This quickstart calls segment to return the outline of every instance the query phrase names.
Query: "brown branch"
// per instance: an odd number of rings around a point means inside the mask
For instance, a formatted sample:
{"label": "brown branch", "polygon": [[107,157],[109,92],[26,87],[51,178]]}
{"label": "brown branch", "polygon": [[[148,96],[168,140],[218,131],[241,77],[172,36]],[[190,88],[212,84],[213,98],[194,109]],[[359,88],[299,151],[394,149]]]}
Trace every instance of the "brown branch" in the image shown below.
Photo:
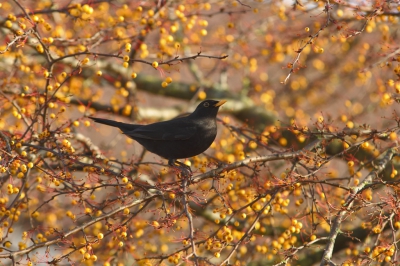
{"label": "brown branch", "polygon": [[190,241],[192,249],[192,254],[194,257],[194,264],[197,266],[199,265],[198,258],[196,251],[196,245],[194,237],[195,229],[194,230],[193,218],[190,212],[188,198],[189,200],[188,193],[189,193],[187,189],[188,185],[188,176],[184,176],[182,182],[182,186],[183,194],[182,199],[183,209],[185,214],[188,219],[189,227],[189,237],[188,237]]}
{"label": "brown branch", "polygon": [[241,167],[245,167],[252,163],[259,163],[271,161],[282,160],[286,160],[293,159],[305,152],[307,150],[311,150],[320,144],[320,140],[316,140],[307,145],[304,149],[299,151],[287,152],[277,153],[269,155],[248,158],[234,163],[222,166],[218,168],[197,176],[193,178],[192,183],[198,183],[207,179],[213,177],[217,176],[223,172],[232,170]]}
{"label": "brown branch", "polygon": [[267,202],[264,204],[263,208],[259,211],[258,212],[256,217],[252,223],[241,238],[238,241],[234,246],[231,251],[226,258],[220,265],[224,265],[225,263],[230,264],[228,263],[230,259],[236,251],[240,245],[246,238],[250,238],[250,234],[254,229],[256,224],[259,220],[260,218],[267,206],[269,206],[273,198],[272,196],[271,199]]}
{"label": "brown branch", "polygon": [[342,206],[342,210],[338,212],[338,213],[331,226],[328,244],[325,248],[325,251],[320,265],[323,266],[328,264],[333,265],[335,264],[331,261],[336,239],[340,231],[340,226],[346,215],[350,212],[356,198],[368,185],[372,183],[373,179],[377,177],[381,173],[396,154],[398,146],[395,148],[390,148],[384,157],[379,163],[374,170],[369,173],[360,184],[352,189],[351,194],[347,198],[345,202]]}
{"label": "brown branch", "polygon": [[326,4],[325,5],[324,11],[327,15],[327,20],[325,24],[313,35],[310,35],[308,41],[301,47],[296,51],[297,55],[295,59],[290,63],[290,70],[287,76],[283,82],[282,83],[282,84],[286,84],[289,79],[291,75],[295,71],[295,67],[298,63],[301,55],[303,51],[308,45],[312,44],[314,39],[316,39],[323,30],[329,26],[331,21],[329,8],[330,10],[330,5],[329,0],[328,0]]}
{"label": "brown branch", "polygon": [[4,50],[0,50],[0,54],[3,54],[7,52],[10,48],[13,45],[17,42],[23,39],[28,38],[28,36],[34,32],[34,29],[30,29],[26,31],[21,35],[19,36],[15,36],[13,40],[8,43],[7,44]]}
{"label": "brown branch", "polygon": [[51,240],[45,242],[37,243],[25,249],[2,254],[0,254],[0,258],[16,259],[18,257],[29,253],[39,248],[44,247],[48,247],[54,244],[60,243],[64,241],[68,237],[83,230],[88,227],[100,221],[110,217],[120,212],[123,212],[124,209],[134,207],[159,197],[159,195],[151,195],[147,197],[142,199],[132,201],[131,203],[123,205],[113,210],[108,213],[95,218],[65,233],[61,236],[55,239]]}

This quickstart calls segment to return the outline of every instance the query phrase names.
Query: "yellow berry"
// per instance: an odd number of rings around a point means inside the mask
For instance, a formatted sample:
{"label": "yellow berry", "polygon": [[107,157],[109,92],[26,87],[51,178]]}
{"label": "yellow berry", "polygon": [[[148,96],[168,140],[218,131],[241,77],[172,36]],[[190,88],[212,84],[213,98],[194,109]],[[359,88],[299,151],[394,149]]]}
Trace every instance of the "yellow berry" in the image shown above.
{"label": "yellow berry", "polygon": [[391,132],[389,136],[391,141],[392,139],[393,141],[397,139],[397,133],[395,132]]}
{"label": "yellow berry", "polygon": [[7,28],[11,28],[12,26],[12,22],[9,20],[8,19],[5,23],[5,25]]}
{"label": "yellow berry", "polygon": [[396,221],[398,222],[395,222],[394,226],[396,229],[400,229],[400,221]]}
{"label": "yellow berry", "polygon": [[39,53],[43,53],[44,51],[44,49],[42,45],[41,44],[37,44],[39,45],[36,45],[36,49]]}
{"label": "yellow berry", "polygon": [[156,68],[157,68],[159,64],[158,63],[157,61],[154,61],[152,64],[153,67]]}
{"label": "yellow berry", "polygon": [[206,92],[202,91],[200,91],[198,95],[198,97],[200,100],[204,100],[206,97]]}
{"label": "yellow berry", "polygon": [[173,33],[177,31],[178,29],[178,27],[174,25],[173,24],[170,28],[170,31]]}
{"label": "yellow berry", "polygon": [[178,6],[178,10],[182,12],[184,12],[185,8],[185,6],[181,4],[181,5]]}
{"label": "yellow berry", "polygon": [[142,51],[147,50],[147,44],[143,43],[140,45],[140,48]]}

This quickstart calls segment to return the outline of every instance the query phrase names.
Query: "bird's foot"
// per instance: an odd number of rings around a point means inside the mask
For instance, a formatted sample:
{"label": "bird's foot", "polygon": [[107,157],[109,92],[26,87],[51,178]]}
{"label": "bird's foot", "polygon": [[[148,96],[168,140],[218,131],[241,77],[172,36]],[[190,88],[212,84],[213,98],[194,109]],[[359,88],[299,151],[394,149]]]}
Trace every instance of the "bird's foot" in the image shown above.
{"label": "bird's foot", "polygon": [[174,160],[169,160],[168,163],[171,166],[179,169],[183,177],[190,177],[194,174],[193,173],[190,167],[187,165],[178,161]]}

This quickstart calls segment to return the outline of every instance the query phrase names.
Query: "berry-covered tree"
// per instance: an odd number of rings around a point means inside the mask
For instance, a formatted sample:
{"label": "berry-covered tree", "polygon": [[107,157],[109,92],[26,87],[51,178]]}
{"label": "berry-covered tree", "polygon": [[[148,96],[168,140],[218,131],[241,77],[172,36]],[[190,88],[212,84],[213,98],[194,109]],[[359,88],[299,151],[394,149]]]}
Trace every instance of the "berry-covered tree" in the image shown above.
{"label": "berry-covered tree", "polygon": [[[400,225],[399,201],[399,153],[400,49],[398,31],[400,1],[309,1],[219,1],[172,1],[168,0],[144,1],[109,0],[73,1],[32,1],[11,0],[0,2],[0,260],[6,265],[64,264],[109,265],[314,265],[357,265],[384,262],[399,264],[398,242]],[[116,130],[92,122],[87,116],[92,115],[127,122],[144,124],[173,118],[188,111],[203,99],[224,99],[229,101],[220,109],[218,138],[205,153],[183,161],[193,169],[193,176],[185,176],[179,170],[168,167],[165,160],[143,150],[141,146]]]}

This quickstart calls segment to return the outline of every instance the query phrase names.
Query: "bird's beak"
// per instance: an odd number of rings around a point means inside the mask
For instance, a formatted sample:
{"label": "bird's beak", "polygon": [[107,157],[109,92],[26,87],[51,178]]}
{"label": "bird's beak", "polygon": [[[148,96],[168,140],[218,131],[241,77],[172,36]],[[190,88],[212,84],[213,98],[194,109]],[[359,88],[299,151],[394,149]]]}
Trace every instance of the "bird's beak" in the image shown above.
{"label": "bird's beak", "polygon": [[213,106],[215,107],[219,107],[223,105],[223,104],[227,102],[226,100],[222,100],[220,101]]}

